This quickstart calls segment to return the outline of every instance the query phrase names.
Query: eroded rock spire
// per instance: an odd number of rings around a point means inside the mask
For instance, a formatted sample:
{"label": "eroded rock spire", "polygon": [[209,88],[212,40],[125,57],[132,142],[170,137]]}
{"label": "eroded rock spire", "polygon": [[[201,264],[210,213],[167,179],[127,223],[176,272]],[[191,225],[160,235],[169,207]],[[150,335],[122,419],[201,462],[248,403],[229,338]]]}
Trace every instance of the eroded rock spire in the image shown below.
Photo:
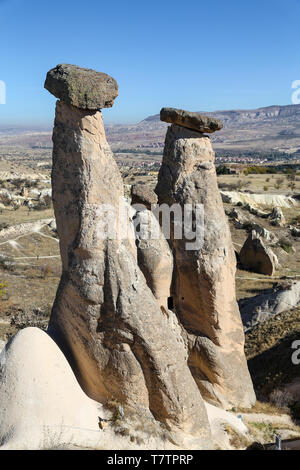
{"label": "eroded rock spire", "polygon": [[147,284],[144,276],[137,263],[133,245],[128,239],[103,237],[99,228],[103,221],[103,205],[114,206],[115,218],[119,217],[119,205],[123,198],[123,183],[111,150],[106,140],[101,113],[98,108],[111,105],[116,94],[115,80],[109,78],[103,83],[103,75],[73,66],[60,65],[48,74],[45,87],[62,100],[57,102],[53,139],[53,165],[52,174],[53,202],[59,238],[63,270],[51,316],[49,330],[67,356],[83,389],[90,397],[102,402],[112,398],[121,403],[129,403],[137,409],[147,409],[160,421],[164,422],[171,428],[178,428],[199,438],[203,448],[210,446],[210,431],[203,400],[187,364],[187,350],[180,334],[181,330],[175,314],[171,311],[163,312]]}
{"label": "eroded rock spire", "polygon": [[192,219],[197,226],[195,213],[197,204],[202,206],[204,219],[203,228],[203,238],[201,246],[188,250],[186,246],[188,241],[184,236],[180,239],[171,236],[171,244],[174,254],[173,302],[175,311],[187,334],[187,341],[189,352],[188,363],[203,397],[210,402],[224,407],[241,406],[250,407],[256,400],[244,353],[244,334],[235,292],[235,278],[236,262],[229,227],[227,222],[218,188],[214,162],[214,154],[209,137],[203,133],[221,129],[222,123],[210,117],[171,108],[162,108],[161,119],[173,123],[167,131],[162,165],[159,174],[156,189],[159,204],[179,204],[183,209],[188,204],[192,205]]}

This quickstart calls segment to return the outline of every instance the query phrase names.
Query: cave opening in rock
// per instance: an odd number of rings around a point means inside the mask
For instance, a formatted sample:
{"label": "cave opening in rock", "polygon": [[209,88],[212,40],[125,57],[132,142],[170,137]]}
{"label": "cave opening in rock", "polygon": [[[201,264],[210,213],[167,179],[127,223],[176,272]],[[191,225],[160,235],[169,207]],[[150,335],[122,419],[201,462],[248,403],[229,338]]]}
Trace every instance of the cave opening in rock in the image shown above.
{"label": "cave opening in rock", "polygon": [[174,308],[174,304],[173,297],[168,297],[168,303],[167,301],[168,307],[168,309],[171,310]]}

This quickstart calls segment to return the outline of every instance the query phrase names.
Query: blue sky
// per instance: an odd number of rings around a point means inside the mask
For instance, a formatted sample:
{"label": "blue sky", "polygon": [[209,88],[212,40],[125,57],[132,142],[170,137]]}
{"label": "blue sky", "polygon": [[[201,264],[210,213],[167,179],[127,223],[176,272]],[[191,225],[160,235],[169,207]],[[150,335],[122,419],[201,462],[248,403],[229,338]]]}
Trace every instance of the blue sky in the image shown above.
{"label": "blue sky", "polygon": [[94,0],[79,1],[75,0],[0,0],[0,80],[5,81],[7,89],[6,105],[0,105],[0,124],[30,124],[50,125],[53,120],[55,98],[42,88],[46,72],[59,63],[71,63],[105,72],[116,78],[119,84],[119,95],[113,108],[104,111],[106,122],[136,122],[149,115],[158,113],[162,106],[180,107],[191,110],[206,110],[250,108],[275,104],[291,104],[291,85],[293,80],[300,80],[300,27],[300,0],[205,1],[197,0],[108,1]]}

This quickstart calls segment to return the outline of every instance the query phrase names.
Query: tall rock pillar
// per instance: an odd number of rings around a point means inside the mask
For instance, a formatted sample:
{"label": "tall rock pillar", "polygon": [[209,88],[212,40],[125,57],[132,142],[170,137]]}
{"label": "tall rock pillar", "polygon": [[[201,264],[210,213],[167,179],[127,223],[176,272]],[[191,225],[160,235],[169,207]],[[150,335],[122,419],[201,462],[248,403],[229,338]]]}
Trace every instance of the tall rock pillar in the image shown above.
{"label": "tall rock pillar", "polygon": [[45,87],[58,98],[53,136],[53,165],[52,176],[53,200],[63,267],[62,275],[51,316],[49,330],[67,356],[84,391],[95,400],[103,402],[111,398],[139,409],[149,410],[155,418],[172,428],[178,428],[199,438],[202,446],[207,447],[210,441],[210,430],[203,401],[187,364],[187,352],[178,332],[180,328],[175,315],[171,312],[166,315],[160,308],[137,263],[130,240],[116,236],[102,237],[103,207],[112,207],[115,211],[113,220],[118,220],[120,203],[123,196],[123,186],[120,174],[106,139],[100,108],[110,106],[117,95],[117,84],[110,76],[71,65],[60,65],[48,72]]}
{"label": "tall rock pillar", "polygon": [[172,124],[167,131],[162,165],[159,174],[156,189],[159,204],[179,204],[183,210],[186,205],[191,204],[193,224],[198,223],[195,212],[197,203],[202,206],[204,218],[204,224],[199,231],[203,230],[203,239],[200,246],[193,249],[187,249],[188,240],[183,236],[180,240],[171,235],[171,243],[174,253],[174,264],[173,295],[174,310],[187,333],[189,354],[188,364],[203,397],[210,402],[226,408],[233,406],[251,406],[256,400],[244,353],[244,333],[235,294],[235,278],[236,262],[229,229],[218,188],[214,162],[214,154],[208,134],[223,127],[221,122],[198,114],[170,108],[162,108],[161,119]]}

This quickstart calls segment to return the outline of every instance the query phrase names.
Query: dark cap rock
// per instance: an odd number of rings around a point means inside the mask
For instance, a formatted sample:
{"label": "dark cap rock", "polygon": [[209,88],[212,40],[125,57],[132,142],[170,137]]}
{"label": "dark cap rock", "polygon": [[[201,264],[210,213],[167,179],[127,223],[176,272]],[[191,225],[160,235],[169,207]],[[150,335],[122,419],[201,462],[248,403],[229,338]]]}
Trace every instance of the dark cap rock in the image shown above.
{"label": "dark cap rock", "polygon": [[173,108],[162,108],[160,112],[160,120],[194,130],[203,133],[212,133],[223,128],[222,121],[199,113],[186,111],[184,110]]}
{"label": "dark cap rock", "polygon": [[103,108],[112,107],[114,100],[118,95],[118,85],[115,79],[105,73],[99,72],[89,69],[79,67],[75,65],[63,64],[59,64],[48,72],[44,86],[53,95],[67,104],[72,105],[81,109],[95,110]]}

